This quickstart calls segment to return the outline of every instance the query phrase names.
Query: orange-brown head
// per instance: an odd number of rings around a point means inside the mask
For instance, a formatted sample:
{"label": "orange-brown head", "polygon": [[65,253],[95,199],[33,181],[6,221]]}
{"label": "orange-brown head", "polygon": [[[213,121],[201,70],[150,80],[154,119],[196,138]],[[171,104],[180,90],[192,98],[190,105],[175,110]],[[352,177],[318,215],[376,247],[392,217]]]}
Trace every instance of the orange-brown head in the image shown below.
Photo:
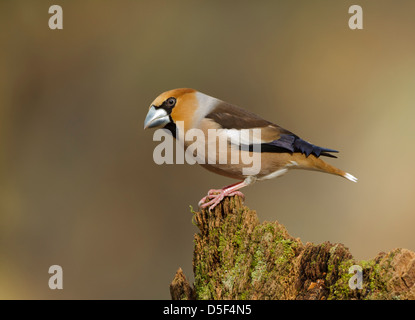
{"label": "orange-brown head", "polygon": [[185,88],[181,88],[164,92],[157,97],[150,106],[149,111],[144,122],[144,129],[150,128],[169,127],[173,126],[176,121],[184,121],[185,130],[191,127],[196,110],[198,107],[198,103],[196,95],[197,91],[193,89]]}

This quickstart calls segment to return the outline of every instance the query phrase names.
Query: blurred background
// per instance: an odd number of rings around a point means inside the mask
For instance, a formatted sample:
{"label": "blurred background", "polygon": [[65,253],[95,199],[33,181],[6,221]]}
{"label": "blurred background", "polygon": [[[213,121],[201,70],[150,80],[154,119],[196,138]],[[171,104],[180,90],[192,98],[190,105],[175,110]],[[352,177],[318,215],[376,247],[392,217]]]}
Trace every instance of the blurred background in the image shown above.
{"label": "blurred background", "polygon": [[[290,234],[306,242],[342,242],[359,259],[372,259],[377,253],[400,247],[415,250],[415,150],[414,146],[415,128],[415,2],[369,1],[126,1],[16,1],[0,1],[0,299],[169,299],[169,284],[180,266],[192,282],[193,235],[199,230],[191,223],[190,205],[196,208],[199,200],[211,188],[221,187],[235,181],[206,172],[202,167],[186,165],[156,165],[153,161],[153,131],[143,131],[143,122],[150,104],[160,92],[179,87],[190,87],[252,111],[318,145],[340,150],[339,158],[327,161],[359,177],[357,184],[334,176],[305,171],[291,172],[283,177],[254,185],[244,190],[247,205],[258,212],[260,221],[277,220],[286,226]],[[357,3],[363,7],[363,30],[350,30],[348,7]],[[63,7],[63,30],[50,30],[48,9],[54,3]],[[55,264],[63,267],[63,290],[50,290],[48,268]]]}

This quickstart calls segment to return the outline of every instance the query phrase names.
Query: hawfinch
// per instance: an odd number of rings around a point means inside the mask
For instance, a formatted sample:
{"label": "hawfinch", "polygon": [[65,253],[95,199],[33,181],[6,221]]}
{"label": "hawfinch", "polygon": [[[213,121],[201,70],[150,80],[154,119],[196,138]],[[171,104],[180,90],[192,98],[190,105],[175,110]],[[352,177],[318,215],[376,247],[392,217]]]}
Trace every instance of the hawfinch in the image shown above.
{"label": "hawfinch", "polygon": [[[204,157],[198,163],[208,170],[227,177],[241,180],[240,182],[218,189],[209,190],[208,195],[200,200],[199,206],[211,210],[227,196],[239,195],[243,197],[242,193],[238,190],[257,181],[271,179],[285,174],[288,170],[295,169],[315,170],[340,176],[356,183],[357,178],[321,160],[322,156],[337,158],[331,154],[339,151],[320,147],[303,140],[293,133],[248,111],[192,89],[182,88],[165,92],[159,95],[153,102],[150,107],[144,123],[144,129],[151,128],[163,128],[168,130],[176,140],[180,142],[186,151],[194,141],[185,138],[190,129],[198,129],[207,136],[212,129],[216,129],[217,136],[225,139],[225,150],[219,150],[216,145],[212,149],[207,145],[213,142],[207,138],[200,140],[206,152],[202,153]],[[231,161],[229,156],[226,161],[216,161],[221,154],[229,154],[237,149],[239,153],[239,160],[244,156],[260,155],[260,169],[255,172],[249,172],[248,165],[242,161]],[[255,132],[251,136],[256,134],[256,141],[244,139],[244,132]],[[232,137],[239,136],[239,145],[232,142]]]}

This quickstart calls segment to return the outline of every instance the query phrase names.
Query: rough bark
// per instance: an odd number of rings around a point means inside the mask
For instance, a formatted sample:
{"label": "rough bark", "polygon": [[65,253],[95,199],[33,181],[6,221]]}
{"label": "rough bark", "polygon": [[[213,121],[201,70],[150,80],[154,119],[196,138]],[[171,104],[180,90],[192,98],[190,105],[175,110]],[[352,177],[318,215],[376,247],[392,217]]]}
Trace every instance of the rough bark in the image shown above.
{"label": "rough bark", "polygon": [[[259,223],[256,212],[243,205],[242,200],[237,196],[226,199],[211,212],[204,210],[193,212],[193,222],[201,231],[195,235],[194,244],[193,268],[195,281],[191,287],[180,268],[170,286],[172,299],[303,299],[311,300],[332,299],[415,299],[415,252],[399,248],[387,253],[379,253],[374,259],[366,261],[356,261],[344,245],[327,242],[320,244],[307,243],[303,244],[300,239],[291,237],[284,226],[275,221]],[[362,266],[363,274],[362,289],[351,289],[348,282],[353,275],[348,270],[353,265]]]}
{"label": "rough bark", "polygon": [[191,287],[184,274],[181,268],[179,268],[171,284],[170,285],[170,293],[173,301],[174,300],[184,300],[195,299],[194,292],[193,288]]}

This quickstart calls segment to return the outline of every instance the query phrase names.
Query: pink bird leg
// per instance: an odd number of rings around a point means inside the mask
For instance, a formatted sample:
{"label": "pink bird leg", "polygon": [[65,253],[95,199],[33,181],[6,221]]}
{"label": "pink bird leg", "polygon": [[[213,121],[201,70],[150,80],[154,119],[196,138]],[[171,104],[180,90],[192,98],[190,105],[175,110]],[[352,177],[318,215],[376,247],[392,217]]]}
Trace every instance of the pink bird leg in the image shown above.
{"label": "pink bird leg", "polygon": [[[209,211],[210,211],[214,208],[226,197],[237,195],[244,198],[244,196],[242,192],[238,191],[240,189],[248,185],[245,181],[242,181],[225,187],[221,189],[212,189],[208,191],[208,195],[203,198],[199,201],[199,207],[203,209],[204,208],[209,207]],[[210,200],[209,201],[205,203],[206,200]]]}

